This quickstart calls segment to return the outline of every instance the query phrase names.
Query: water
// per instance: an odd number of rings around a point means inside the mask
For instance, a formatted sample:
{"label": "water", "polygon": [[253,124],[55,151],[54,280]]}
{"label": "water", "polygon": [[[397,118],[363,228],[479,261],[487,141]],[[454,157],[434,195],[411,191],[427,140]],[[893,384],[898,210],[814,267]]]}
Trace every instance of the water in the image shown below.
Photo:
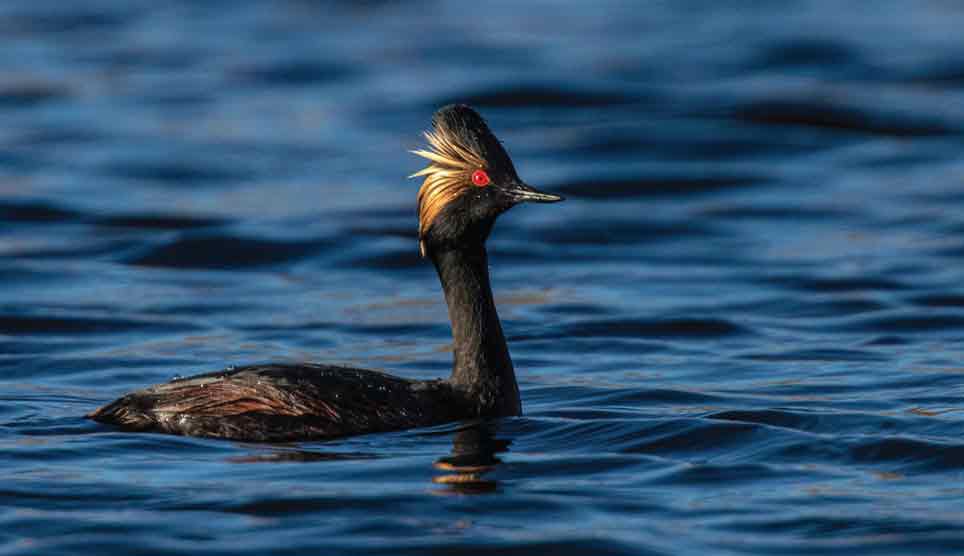
{"label": "water", "polygon": [[[961,554],[964,541],[964,6],[952,1],[701,2],[529,4],[254,2],[47,1],[0,4],[0,554],[454,554]],[[119,432],[80,416],[128,390],[181,376],[252,362],[313,360],[382,368],[416,379],[445,375],[450,363],[448,322],[433,268],[418,257],[414,218],[415,182],[403,178],[422,166],[412,155],[435,107],[453,100],[470,101],[490,120],[529,183],[570,197],[565,204],[518,208],[501,219],[490,242],[493,282],[522,388],[525,417],[316,443],[264,445]]]}

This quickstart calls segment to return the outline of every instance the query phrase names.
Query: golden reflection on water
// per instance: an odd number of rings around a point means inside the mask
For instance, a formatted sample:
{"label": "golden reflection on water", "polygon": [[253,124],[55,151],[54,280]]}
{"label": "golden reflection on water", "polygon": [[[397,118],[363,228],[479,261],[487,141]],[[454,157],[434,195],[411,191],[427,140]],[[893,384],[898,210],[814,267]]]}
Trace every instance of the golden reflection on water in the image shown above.
{"label": "golden reflection on water", "polygon": [[503,462],[494,454],[508,451],[510,441],[494,437],[495,429],[490,425],[479,424],[457,432],[453,439],[452,453],[435,461],[433,467],[445,473],[433,477],[433,483],[445,486],[434,491],[439,494],[456,494],[465,495],[489,493],[498,490],[499,482],[486,476],[493,471]]}

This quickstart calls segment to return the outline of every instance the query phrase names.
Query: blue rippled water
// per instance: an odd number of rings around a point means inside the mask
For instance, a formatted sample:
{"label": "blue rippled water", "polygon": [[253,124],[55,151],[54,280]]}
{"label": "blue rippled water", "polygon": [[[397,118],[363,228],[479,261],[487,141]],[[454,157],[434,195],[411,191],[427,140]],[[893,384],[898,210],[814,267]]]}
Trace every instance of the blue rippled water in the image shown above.
{"label": "blue rippled water", "polygon": [[[571,554],[624,555],[783,554],[964,554],[964,6],[954,1],[612,2],[572,3],[107,1],[38,1],[0,3],[0,541],[1,554]],[[244,363],[312,360],[382,368],[416,379],[445,375],[450,363],[448,319],[434,272],[417,254],[414,211],[416,184],[404,178],[421,166],[411,155],[435,108],[452,100],[475,104],[506,143],[524,180],[570,198],[565,204],[518,208],[501,219],[490,242],[493,281],[524,397],[525,417],[315,443],[263,445],[119,432],[80,416],[123,392],[172,378]]]}

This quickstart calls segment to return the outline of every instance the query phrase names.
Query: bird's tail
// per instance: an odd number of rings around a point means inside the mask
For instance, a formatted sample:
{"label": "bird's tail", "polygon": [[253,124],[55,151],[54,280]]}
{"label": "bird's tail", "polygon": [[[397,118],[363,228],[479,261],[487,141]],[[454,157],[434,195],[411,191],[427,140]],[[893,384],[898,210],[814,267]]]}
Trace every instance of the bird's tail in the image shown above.
{"label": "bird's tail", "polygon": [[98,422],[117,425],[131,430],[145,430],[153,428],[156,424],[156,420],[148,409],[144,407],[138,398],[128,394],[85,415],[85,417]]}

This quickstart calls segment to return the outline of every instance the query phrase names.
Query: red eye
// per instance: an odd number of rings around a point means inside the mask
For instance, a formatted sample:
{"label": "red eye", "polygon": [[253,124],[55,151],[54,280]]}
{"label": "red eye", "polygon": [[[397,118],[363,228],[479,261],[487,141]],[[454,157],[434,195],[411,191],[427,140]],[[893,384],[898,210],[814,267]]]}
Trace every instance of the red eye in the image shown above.
{"label": "red eye", "polygon": [[487,186],[490,182],[490,178],[486,172],[482,170],[476,170],[471,176],[472,183],[479,187],[483,187]]}

